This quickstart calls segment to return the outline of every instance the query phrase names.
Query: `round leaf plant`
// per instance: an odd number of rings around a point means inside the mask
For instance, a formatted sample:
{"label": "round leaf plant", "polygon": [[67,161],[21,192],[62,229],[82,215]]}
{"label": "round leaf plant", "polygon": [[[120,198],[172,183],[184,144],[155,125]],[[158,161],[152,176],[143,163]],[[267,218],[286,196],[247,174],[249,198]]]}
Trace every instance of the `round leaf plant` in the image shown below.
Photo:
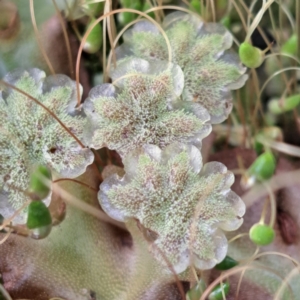
{"label": "round leaf plant", "polygon": [[227,240],[222,230],[229,231],[237,229],[242,223],[242,217],[245,211],[245,206],[243,202],[230,188],[234,180],[234,176],[223,164],[216,162],[211,162],[202,166],[202,159],[199,150],[194,146],[175,143],[162,150],[158,147],[153,145],[146,145],[128,155],[124,161],[126,174],[121,178],[116,174],[108,178],[101,184],[98,196],[102,207],[108,215],[117,220],[126,222],[127,218],[136,218],[140,224],[146,237],[151,243],[151,250],[156,258],[163,262],[162,252],[174,268],[179,274],[192,264],[201,269],[210,269],[225,258],[227,251]]}
{"label": "round leaf plant", "polygon": [[[39,164],[47,166],[58,175],[74,178],[85,172],[86,167],[93,162],[94,157],[92,151],[80,145],[70,134],[49,112],[50,111],[79,139],[83,139],[83,129],[87,120],[76,107],[76,101],[75,82],[64,75],[46,76],[44,72],[38,69],[31,69],[27,71],[16,70],[5,76],[4,81],[16,87],[19,91],[6,87],[0,94],[0,119],[2,120],[0,140],[0,186],[8,195],[8,203],[5,203],[5,208],[2,212],[5,217],[11,216],[11,210],[20,208],[29,198],[24,192],[29,188],[31,171]],[[48,111],[26,95],[31,96],[48,109]],[[24,223],[25,210],[22,218]]]}

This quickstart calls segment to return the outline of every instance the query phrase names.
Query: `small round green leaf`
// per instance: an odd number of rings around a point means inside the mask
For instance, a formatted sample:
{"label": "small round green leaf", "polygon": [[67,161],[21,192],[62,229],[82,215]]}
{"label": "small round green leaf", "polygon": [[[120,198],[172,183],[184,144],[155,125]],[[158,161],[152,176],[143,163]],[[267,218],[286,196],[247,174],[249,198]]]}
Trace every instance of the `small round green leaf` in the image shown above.
{"label": "small round green leaf", "polygon": [[219,270],[227,270],[232,268],[236,266],[237,264],[238,266],[238,262],[229,256],[226,256],[223,261],[218,264],[217,264],[215,268]]}
{"label": "small round green leaf", "polygon": [[273,99],[269,102],[268,107],[271,113],[275,114],[279,114],[290,111],[297,107],[299,105],[300,101],[300,94],[296,94],[296,95],[291,96],[284,99]]}
{"label": "small round green leaf", "polygon": [[47,181],[51,181],[52,177],[51,172],[47,167],[43,165],[39,165],[36,169],[32,174],[30,180],[29,191],[33,194],[33,198],[36,200],[40,200],[45,199],[48,195],[50,191],[50,187]]}
{"label": "small round green leaf", "polygon": [[205,282],[201,279],[187,292],[186,297],[187,300],[199,300],[206,288]]}
{"label": "small round green leaf", "polygon": [[[92,54],[97,52],[101,48],[103,40],[102,33],[103,35],[102,28],[102,27],[100,23],[97,23],[93,29],[91,31],[87,38],[83,48],[85,52]],[[86,29],[86,32],[90,27],[95,21],[95,20],[96,19],[92,18]]]}
{"label": "small round green leaf", "polygon": [[249,233],[250,239],[256,244],[260,246],[270,245],[269,244],[274,240],[275,234],[273,228],[267,225],[258,223],[252,226]]}
{"label": "small round green leaf", "polygon": [[[118,14],[118,20],[122,27],[133,21],[139,16],[138,14],[129,12],[123,12]],[[134,9],[140,11],[142,11],[142,5],[140,1],[120,1],[123,8],[127,8]],[[121,3],[123,2],[123,4]]]}
{"label": "small round green leaf", "polygon": [[223,292],[226,297],[228,295],[230,286],[228,282],[217,285],[214,289],[213,289],[208,298],[210,300],[222,300],[224,299],[223,294]]}
{"label": "small round green leaf", "polygon": [[49,210],[45,204],[43,202],[39,201],[32,201],[29,206],[28,209],[27,228],[30,229],[37,229],[43,227],[48,226],[52,224],[52,219]]}
{"label": "small round green leaf", "polygon": [[245,42],[241,44],[239,48],[239,56],[241,60],[244,65],[250,68],[255,68],[259,67],[262,63],[264,59],[264,55],[262,51],[259,48],[255,47],[250,44],[246,42]]}
{"label": "small round green leaf", "polygon": [[224,25],[227,29],[229,29],[231,24],[231,20],[229,15],[225,16],[220,20],[220,23]]}
{"label": "small round green leaf", "polygon": [[256,179],[254,180],[262,181],[266,180],[270,178],[271,178],[275,171],[276,167],[276,161],[274,156],[271,151],[267,151],[259,156],[253,163],[249,168],[247,172],[248,176],[252,176]]}
{"label": "small round green leaf", "polygon": [[298,38],[296,34],[294,34],[282,45],[281,50],[281,52],[287,54],[292,55],[296,55],[297,51]]}

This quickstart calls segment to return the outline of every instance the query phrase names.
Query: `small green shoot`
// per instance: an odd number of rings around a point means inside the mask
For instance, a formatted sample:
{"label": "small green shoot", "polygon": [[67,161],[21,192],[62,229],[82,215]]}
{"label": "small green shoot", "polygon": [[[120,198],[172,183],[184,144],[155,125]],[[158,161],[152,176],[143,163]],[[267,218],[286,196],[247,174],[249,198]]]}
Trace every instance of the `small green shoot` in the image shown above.
{"label": "small green shoot", "polygon": [[250,68],[258,68],[263,63],[264,59],[264,53],[258,48],[253,46],[249,43],[247,42],[245,42],[241,44],[239,48],[239,56],[241,60],[244,65]]}
{"label": "small green shoot", "polygon": [[226,282],[218,285],[214,288],[208,297],[209,300],[222,300],[224,299],[224,295],[225,297],[227,296],[229,292],[230,286],[228,282]]}
{"label": "small green shoot", "polygon": [[232,268],[238,265],[238,262],[234,259],[229,256],[226,256],[223,261],[218,264],[217,264],[215,268],[219,270],[227,270]]}
{"label": "small green shoot", "polygon": [[275,237],[275,233],[272,227],[269,226],[265,224],[257,223],[251,227],[249,234],[250,238],[256,245],[261,246],[265,246],[271,244]]}

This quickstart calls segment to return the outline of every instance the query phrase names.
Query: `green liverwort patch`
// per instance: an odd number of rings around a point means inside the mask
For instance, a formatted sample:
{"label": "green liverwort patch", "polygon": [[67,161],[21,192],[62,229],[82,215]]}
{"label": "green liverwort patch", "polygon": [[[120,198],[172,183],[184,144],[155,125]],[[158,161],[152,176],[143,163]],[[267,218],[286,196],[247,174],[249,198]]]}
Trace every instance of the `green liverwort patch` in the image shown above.
{"label": "green liverwort patch", "polygon": [[[1,121],[0,150],[0,188],[7,192],[9,201],[16,210],[29,199],[22,191],[26,191],[29,187],[30,175],[35,166],[41,164],[46,166],[59,175],[69,177],[76,177],[83,173],[88,165],[93,162],[93,153],[89,149],[81,147],[74,139],[49,112],[25,95],[11,88],[5,88],[0,95],[0,117]],[[5,76],[4,81],[13,85],[36,99],[54,113],[77,138],[82,139],[86,119],[80,110],[75,109],[76,103],[75,83],[64,75],[58,75],[46,77],[44,72],[37,69],[31,69],[27,71],[15,71]]]}
{"label": "green liverwort patch", "polygon": [[[238,55],[230,51],[224,51],[231,47],[232,43],[232,36],[223,25],[214,23],[204,23],[199,19],[190,15],[180,12],[176,12],[169,15],[165,18],[162,26],[170,43],[172,62],[177,64],[182,68],[184,75],[184,87],[182,95],[182,99],[188,101],[193,101],[200,104],[208,110],[211,118],[211,123],[219,123],[225,120],[232,109],[232,98],[230,90],[239,88],[243,86],[248,76],[244,74],[246,70],[239,61]],[[167,44],[165,39],[156,26],[147,21],[141,21],[124,34],[124,44],[115,50],[119,59],[126,57],[139,57],[148,60],[168,61],[169,55]]]}
{"label": "green liverwort patch", "polygon": [[131,151],[146,144],[153,144],[163,148],[176,140],[185,143],[191,143],[200,147],[202,139],[210,133],[209,115],[205,109],[197,103],[180,101],[179,97],[183,88],[183,74],[180,67],[171,63],[163,62],[150,62],[137,58],[130,58],[119,62],[117,68],[110,74],[114,83],[100,85],[91,90],[89,98],[82,104],[90,122],[86,130],[87,145],[97,149],[105,146],[111,149],[116,149],[123,157]]}
{"label": "green liverwort patch", "polygon": [[124,160],[126,174],[120,179],[116,174],[108,178],[101,184],[98,196],[102,208],[113,218],[120,221],[124,221],[128,218],[136,218],[139,222],[145,236],[151,243],[151,251],[158,260],[164,261],[161,255],[162,252],[172,264],[176,272],[181,273],[192,263],[199,269],[207,269],[211,268],[224,259],[227,251],[227,240],[222,230],[229,231],[237,229],[242,223],[242,217],[245,211],[245,206],[242,201],[230,188],[234,180],[234,176],[223,164],[216,162],[207,163],[202,168],[202,159],[199,151],[195,146],[176,143],[170,145],[163,150],[153,145],[146,145],[141,148],[130,153]]}

